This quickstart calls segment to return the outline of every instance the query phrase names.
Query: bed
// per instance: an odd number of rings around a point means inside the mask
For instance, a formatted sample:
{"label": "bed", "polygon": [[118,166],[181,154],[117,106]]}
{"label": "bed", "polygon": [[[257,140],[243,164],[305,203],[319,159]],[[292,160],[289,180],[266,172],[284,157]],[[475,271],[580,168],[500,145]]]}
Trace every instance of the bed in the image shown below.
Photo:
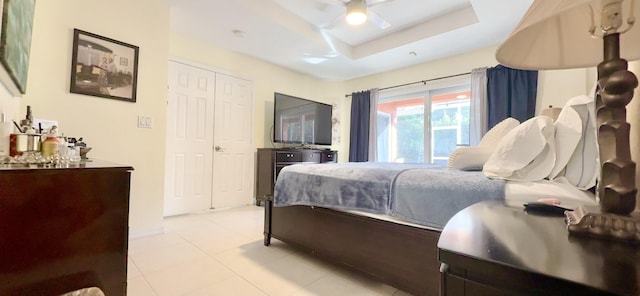
{"label": "bed", "polygon": [[[378,280],[414,295],[439,295],[440,275],[437,253],[437,243],[441,230],[448,219],[459,210],[473,203],[489,199],[505,199],[519,202],[534,201],[540,198],[554,197],[562,200],[565,205],[596,204],[592,193],[582,190],[592,185],[597,171],[583,172],[572,177],[570,168],[593,162],[596,158],[591,155],[569,155],[564,163],[559,163],[560,155],[572,149],[584,154],[584,137],[572,144],[559,143],[553,138],[554,122],[548,117],[534,119],[502,130],[499,137],[494,137],[501,124],[496,125],[485,137],[501,144],[484,145],[494,150],[500,150],[503,142],[508,142],[500,155],[493,153],[482,160],[480,167],[495,167],[495,171],[457,172],[443,181],[445,187],[459,183],[467,178],[459,174],[491,175],[502,182],[502,189],[485,191],[482,198],[466,200],[447,209],[439,219],[428,221],[405,216],[406,212],[398,214],[397,201],[392,197],[386,201],[371,201],[370,193],[356,193],[350,194],[356,199],[384,206],[372,209],[356,203],[330,201],[329,205],[316,203],[325,200],[335,193],[332,185],[328,186],[340,173],[325,174],[330,180],[320,181],[322,173],[317,173],[320,167],[334,166],[334,164],[299,164],[284,168],[277,177],[275,197],[265,203],[264,244],[268,246],[273,237],[335,263],[357,270]],[[284,184],[290,179],[292,175],[293,182],[306,185],[295,190],[306,198],[294,198],[286,203],[281,203],[279,194],[288,190]],[[397,193],[394,188],[398,182],[397,177],[407,172],[415,172],[415,167],[394,168],[388,195],[392,196]],[[522,154],[512,148],[518,145],[538,148],[536,153]],[[452,168],[424,168],[437,171],[437,175],[448,175]],[[449,192],[440,190],[437,194],[441,201],[447,201]],[[303,188],[311,183],[320,183],[319,190]],[[538,176],[549,176],[553,172],[556,179],[552,181]],[[348,170],[343,176],[359,175]],[[295,176],[300,173],[309,172],[309,176]],[[533,136],[529,139],[518,138],[523,135]],[[563,136],[560,140],[565,141],[570,136]],[[404,208],[413,209],[414,204]],[[369,180],[379,178],[368,176]]]}
{"label": "bed", "polygon": [[[289,202],[297,205],[286,205],[278,200],[269,200],[265,206],[265,245],[269,245],[272,237],[308,251],[317,256],[362,272],[383,282],[415,295],[438,295],[440,274],[436,247],[440,232],[447,220],[456,212],[471,204],[484,200],[504,198],[523,202],[551,196],[563,199],[564,203],[594,203],[593,196],[570,185],[552,181],[528,182],[512,182],[485,179],[495,186],[483,192],[476,191],[477,199],[460,202],[450,209],[440,210],[442,218],[426,221],[422,218],[408,217],[405,212],[398,213],[394,210],[386,212],[373,210],[361,205],[343,205],[315,206],[319,200],[318,196],[335,194],[328,183],[337,181],[335,170],[347,170],[352,177],[357,176],[353,168],[372,166],[371,164],[305,164],[288,167],[282,170],[275,190],[282,189],[287,182],[301,184],[310,182],[299,180],[303,178],[316,179],[323,175],[330,180],[324,182],[316,180],[324,193],[319,193],[312,189],[293,188],[299,191],[301,196],[307,196],[314,200],[297,199]],[[460,176],[467,174],[478,177],[482,172],[464,172],[435,167],[398,165],[383,165],[388,170],[395,187],[402,183],[403,176],[417,175],[422,170],[430,171],[454,183],[460,183]],[[446,199],[457,201],[441,191],[436,202],[443,203]],[[359,192],[358,200],[369,200],[370,193]],[[375,173],[364,186],[373,191],[370,180],[376,179]],[[408,193],[399,191],[389,195]],[[415,208],[419,206],[413,205],[408,208]],[[354,182],[347,177],[347,182]]]}

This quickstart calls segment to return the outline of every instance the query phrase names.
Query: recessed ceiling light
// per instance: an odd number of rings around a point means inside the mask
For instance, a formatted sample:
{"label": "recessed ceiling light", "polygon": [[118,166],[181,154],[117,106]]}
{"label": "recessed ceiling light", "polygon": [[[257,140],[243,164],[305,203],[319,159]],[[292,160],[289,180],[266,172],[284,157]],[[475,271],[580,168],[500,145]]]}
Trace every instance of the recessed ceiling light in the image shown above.
{"label": "recessed ceiling light", "polygon": [[467,95],[458,95],[457,98],[460,99],[464,99],[468,97]]}
{"label": "recessed ceiling light", "polygon": [[319,64],[324,62],[328,59],[327,58],[313,57],[309,57],[307,58],[303,58],[304,61],[310,64]]}
{"label": "recessed ceiling light", "polygon": [[413,56],[417,56],[417,53],[415,51],[411,51],[410,53],[409,51],[409,55]]}

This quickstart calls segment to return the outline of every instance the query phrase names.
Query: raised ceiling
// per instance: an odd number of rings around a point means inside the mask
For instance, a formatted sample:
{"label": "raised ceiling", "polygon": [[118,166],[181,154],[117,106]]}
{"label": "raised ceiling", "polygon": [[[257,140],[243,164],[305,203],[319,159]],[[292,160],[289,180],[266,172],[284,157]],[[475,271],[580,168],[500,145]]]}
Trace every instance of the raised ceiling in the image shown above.
{"label": "raised ceiling", "polygon": [[[499,44],[506,38],[530,5],[531,0],[369,0],[370,17],[368,21],[357,27],[349,25],[344,21],[345,1],[339,0],[167,0],[171,7],[171,30],[211,44],[276,64],[320,79],[331,80],[347,80],[418,64]],[[383,30],[381,19],[391,25]]]}

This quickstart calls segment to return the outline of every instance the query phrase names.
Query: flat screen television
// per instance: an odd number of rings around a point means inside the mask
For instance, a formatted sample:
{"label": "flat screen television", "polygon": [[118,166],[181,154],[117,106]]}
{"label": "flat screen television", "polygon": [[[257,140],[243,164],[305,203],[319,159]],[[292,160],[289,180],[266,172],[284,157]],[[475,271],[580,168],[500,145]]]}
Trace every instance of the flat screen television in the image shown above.
{"label": "flat screen television", "polygon": [[281,143],[287,143],[307,145],[331,145],[332,133],[332,107],[331,105],[300,98],[279,93],[274,93],[274,142]]}

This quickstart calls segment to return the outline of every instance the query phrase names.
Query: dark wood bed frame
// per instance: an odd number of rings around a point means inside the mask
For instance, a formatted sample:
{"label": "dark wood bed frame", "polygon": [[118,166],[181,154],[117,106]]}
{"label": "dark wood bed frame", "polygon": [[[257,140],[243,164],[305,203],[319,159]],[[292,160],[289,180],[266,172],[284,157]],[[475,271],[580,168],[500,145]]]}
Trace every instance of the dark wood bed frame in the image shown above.
{"label": "dark wood bed frame", "polygon": [[441,230],[421,228],[325,208],[304,206],[274,207],[271,200],[265,200],[264,246],[269,246],[272,237],[312,253],[333,263],[343,265],[359,271],[380,281],[414,295],[438,295],[440,283],[439,263],[437,257],[437,243]]}

